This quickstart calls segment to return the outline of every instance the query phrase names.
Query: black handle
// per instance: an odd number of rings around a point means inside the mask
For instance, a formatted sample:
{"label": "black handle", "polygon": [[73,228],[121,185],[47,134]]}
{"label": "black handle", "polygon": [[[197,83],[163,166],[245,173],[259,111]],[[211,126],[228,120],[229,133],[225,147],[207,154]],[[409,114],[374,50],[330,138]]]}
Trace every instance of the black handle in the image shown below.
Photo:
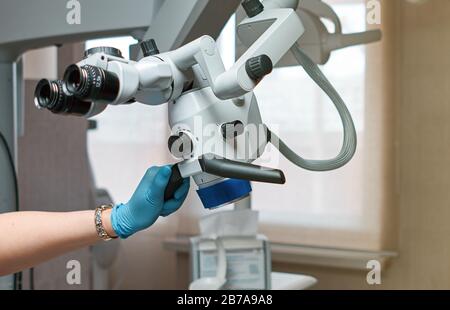
{"label": "black handle", "polygon": [[182,177],[177,164],[171,167],[172,173],[167,186],[166,187],[164,194],[164,200],[166,201],[172,199],[175,192],[182,184],[183,182],[183,177]]}
{"label": "black handle", "polygon": [[284,184],[286,180],[284,174],[281,170],[264,167],[242,162],[239,162],[221,158],[212,158],[208,155],[206,155],[199,160],[202,170],[207,173],[228,178],[244,179],[245,180],[278,184]]}

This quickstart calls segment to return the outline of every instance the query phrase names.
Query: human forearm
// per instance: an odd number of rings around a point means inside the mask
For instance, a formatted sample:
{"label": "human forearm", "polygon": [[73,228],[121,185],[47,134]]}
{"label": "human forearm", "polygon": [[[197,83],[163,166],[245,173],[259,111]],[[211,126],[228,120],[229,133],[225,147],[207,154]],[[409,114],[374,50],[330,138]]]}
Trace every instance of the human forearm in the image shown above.
{"label": "human forearm", "polygon": [[[62,254],[86,246],[91,245],[100,240],[95,227],[94,211],[81,211],[77,212],[54,213],[44,212],[19,212],[4,214],[0,214],[0,276],[25,269]],[[180,208],[189,191],[189,179],[185,179],[182,184],[175,192],[171,199],[164,199],[164,192],[171,174],[170,166],[149,168],[128,203],[116,205],[113,209],[107,209],[102,212],[102,224],[108,235],[112,237],[117,235],[122,238],[126,238],[141,230],[148,228],[161,216],[168,216]]]}
{"label": "human forearm", "polygon": [[[97,234],[94,223],[94,211],[80,211],[78,212],[52,213],[50,212],[19,212],[4,214],[0,214],[0,231],[1,235],[0,248],[0,275],[12,273],[33,266],[64,253],[86,246],[91,245],[100,240]],[[110,209],[101,214],[108,233],[113,234],[110,221]]]}

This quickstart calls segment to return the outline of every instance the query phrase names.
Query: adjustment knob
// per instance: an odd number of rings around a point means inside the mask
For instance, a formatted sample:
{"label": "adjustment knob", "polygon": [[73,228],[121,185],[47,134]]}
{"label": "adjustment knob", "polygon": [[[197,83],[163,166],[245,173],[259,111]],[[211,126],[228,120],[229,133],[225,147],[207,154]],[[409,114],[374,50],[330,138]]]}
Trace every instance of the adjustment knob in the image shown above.
{"label": "adjustment knob", "polygon": [[239,120],[235,120],[235,121],[225,123],[221,125],[221,132],[224,139],[232,139],[244,133],[244,127],[243,123]]}
{"label": "adjustment knob", "polygon": [[144,57],[146,57],[159,54],[160,52],[158,48],[154,39],[148,39],[150,40],[142,41],[140,44]]}
{"label": "adjustment knob", "polygon": [[261,80],[264,76],[272,72],[273,66],[273,64],[271,60],[267,55],[263,54],[263,55],[258,56],[248,59],[246,63],[246,71],[249,76],[252,80],[257,81]]}
{"label": "adjustment knob", "polygon": [[84,52],[84,58],[86,58],[94,54],[99,53],[103,53],[112,56],[116,57],[123,58],[121,51],[118,49],[113,47],[103,46],[99,46],[101,47],[97,47],[91,48],[89,49]]}
{"label": "adjustment knob", "polygon": [[264,7],[262,3],[258,0],[244,0],[242,4],[242,6],[244,9],[246,13],[250,18],[255,16],[259,14],[264,11]]}
{"label": "adjustment knob", "polygon": [[168,141],[168,145],[170,153],[177,158],[183,158],[192,154],[194,148],[194,144],[192,139],[191,138],[187,133],[181,132],[177,135],[173,135],[169,137]]}

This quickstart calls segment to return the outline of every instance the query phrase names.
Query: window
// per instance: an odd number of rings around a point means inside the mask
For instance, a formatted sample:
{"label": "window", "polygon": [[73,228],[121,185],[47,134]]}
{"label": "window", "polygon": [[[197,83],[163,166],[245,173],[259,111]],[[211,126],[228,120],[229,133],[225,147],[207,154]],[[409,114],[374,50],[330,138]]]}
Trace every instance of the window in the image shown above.
{"label": "window", "polygon": [[[339,170],[325,173],[309,172],[296,167],[280,156],[279,167],[286,173],[287,183],[279,187],[267,184],[254,183],[253,207],[261,211],[261,221],[263,226],[291,227],[303,227],[311,229],[359,229],[364,217],[364,167],[365,93],[365,46],[359,46],[333,52],[329,62],[321,68],[347,104],[354,119],[358,134],[358,150],[353,160],[345,167]],[[340,149],[342,138],[342,125],[336,110],[330,100],[299,66],[276,68],[273,73],[264,79],[255,91],[264,121],[271,126],[278,128],[279,134],[294,150],[308,158],[318,158],[322,159],[334,157]],[[365,30],[365,5],[363,1],[339,1],[332,5],[341,19],[345,32],[357,32]],[[275,236],[281,242],[309,242],[307,236]],[[271,152],[279,152],[272,147]]]}
{"label": "window", "polygon": [[[356,155],[348,165],[338,170],[324,173],[306,171],[291,164],[273,147],[266,150],[266,156],[280,159],[275,164],[286,173],[287,183],[282,186],[259,183],[253,183],[252,207],[260,211],[260,229],[274,242],[319,246],[377,250],[381,247],[381,223],[383,194],[380,183],[379,174],[373,170],[383,171],[383,162],[376,154],[382,153],[382,148],[369,138],[379,135],[380,126],[367,125],[368,119],[373,120],[370,113],[374,112],[372,107],[368,111],[366,90],[367,64],[367,46],[357,46],[333,52],[327,64],[320,67],[344,99],[354,119],[358,136],[358,147]],[[330,100],[299,66],[277,68],[259,84],[255,91],[264,122],[273,127],[289,146],[306,158],[322,159],[334,157],[340,149],[342,140],[342,125],[337,112]],[[352,0],[342,1],[331,0],[325,1],[331,5],[341,19],[344,33],[362,32],[366,30],[366,8],[364,0]]]}

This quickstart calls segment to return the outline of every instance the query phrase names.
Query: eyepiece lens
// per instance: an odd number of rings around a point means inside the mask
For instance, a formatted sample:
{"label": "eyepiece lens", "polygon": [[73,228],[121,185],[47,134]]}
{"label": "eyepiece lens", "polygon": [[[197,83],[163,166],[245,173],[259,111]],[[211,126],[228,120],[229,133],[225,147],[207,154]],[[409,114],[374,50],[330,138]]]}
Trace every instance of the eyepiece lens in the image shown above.
{"label": "eyepiece lens", "polygon": [[81,68],[75,65],[72,65],[67,68],[64,79],[66,82],[66,86],[69,92],[73,93],[77,93],[81,90],[82,80]]}
{"label": "eyepiece lens", "polygon": [[64,80],[66,84],[67,91],[82,100],[97,101],[97,100],[112,101],[118,96],[120,83],[118,77],[113,73],[92,65],[85,65],[80,67],[74,64],[68,67],[64,75]]}
{"label": "eyepiece lens", "polygon": [[50,81],[46,79],[42,79],[35,88],[35,105],[41,108],[47,109],[52,112],[58,114],[66,114],[82,116],[87,114],[90,110],[92,103],[81,100],[68,93],[65,89],[63,81],[59,80],[54,81]]}
{"label": "eyepiece lens", "polygon": [[48,106],[50,102],[50,85],[46,84],[45,86],[44,84],[40,90],[40,94],[38,98],[40,105],[44,107]]}
{"label": "eyepiece lens", "polygon": [[46,108],[52,105],[52,101],[53,101],[58,97],[57,93],[54,92],[58,92],[58,89],[53,89],[52,86],[52,82],[46,79],[42,79],[38,84],[35,91],[35,102],[39,107]]}

